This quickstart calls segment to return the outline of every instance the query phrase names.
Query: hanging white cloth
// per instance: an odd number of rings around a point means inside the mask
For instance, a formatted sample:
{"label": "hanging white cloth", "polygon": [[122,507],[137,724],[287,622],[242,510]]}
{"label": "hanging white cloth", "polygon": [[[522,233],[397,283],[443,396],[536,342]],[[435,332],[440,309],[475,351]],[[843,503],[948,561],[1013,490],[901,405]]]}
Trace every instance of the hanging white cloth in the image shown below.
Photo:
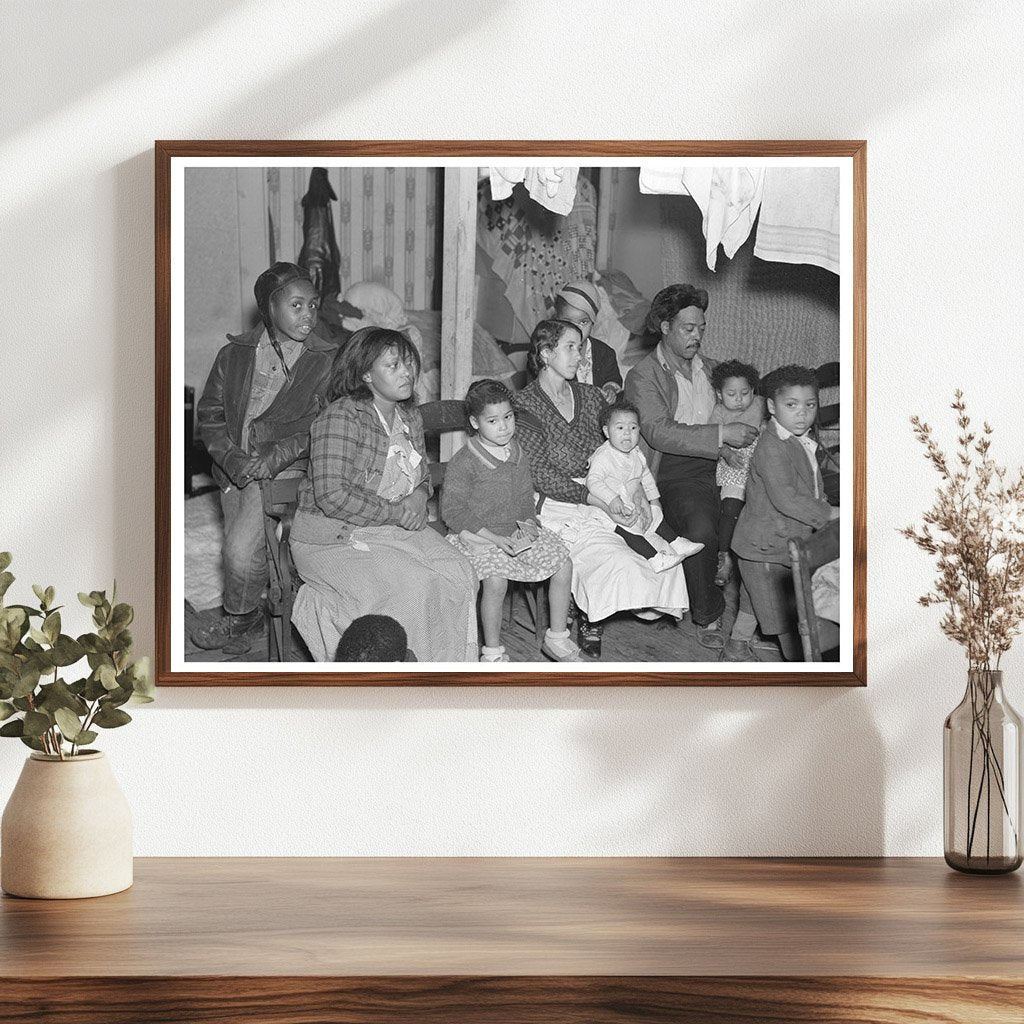
{"label": "hanging white cloth", "polygon": [[767,168],[754,255],[762,259],[780,262],[813,264],[838,274],[840,269],[840,177],[838,168],[787,168]]}
{"label": "hanging white cloth", "polygon": [[492,200],[503,200],[510,196],[515,184],[522,182],[532,199],[552,212],[565,216],[572,211],[576,196],[576,185],[579,172],[579,167],[528,167],[504,166],[489,168]]}
{"label": "hanging white cloth", "polygon": [[639,178],[640,192],[650,194],[689,194],[697,203],[703,215],[703,228],[706,240],[706,259],[708,268],[715,271],[719,244],[731,259],[749,236],[761,205],[765,174],[765,168],[687,166],[676,168],[641,168]]}

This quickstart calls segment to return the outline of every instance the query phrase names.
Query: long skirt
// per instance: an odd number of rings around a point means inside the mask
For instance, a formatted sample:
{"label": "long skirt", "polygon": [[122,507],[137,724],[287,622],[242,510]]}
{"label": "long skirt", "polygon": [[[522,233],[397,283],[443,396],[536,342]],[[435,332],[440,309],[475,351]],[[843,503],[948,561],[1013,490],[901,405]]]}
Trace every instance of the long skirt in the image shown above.
{"label": "long skirt", "polygon": [[660,573],[655,572],[647,560],[631,550],[615,532],[613,520],[596,508],[545,499],[539,515],[542,525],[559,536],[568,548],[573,568],[571,590],[577,605],[592,621],[599,621],[619,611],[649,609],[680,617],[689,606],[686,581],[681,565]]}
{"label": "long skirt", "polygon": [[412,533],[395,526],[357,528],[346,543],[320,545],[291,540],[291,551],[297,572],[304,582],[296,596],[292,619],[316,661],[333,661],[341,635],[354,619],[367,614],[389,615],[405,628],[410,648],[420,662],[461,662],[478,661],[476,603],[478,580],[471,563],[431,528]]}

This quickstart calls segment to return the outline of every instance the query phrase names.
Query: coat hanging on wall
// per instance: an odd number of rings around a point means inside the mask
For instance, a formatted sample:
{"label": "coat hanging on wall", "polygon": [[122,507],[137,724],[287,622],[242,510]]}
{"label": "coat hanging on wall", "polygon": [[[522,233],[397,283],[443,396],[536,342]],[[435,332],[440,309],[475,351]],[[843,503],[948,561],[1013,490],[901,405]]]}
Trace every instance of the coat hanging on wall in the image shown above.
{"label": "coat hanging on wall", "polygon": [[335,233],[332,210],[330,203],[338,199],[328,179],[326,168],[314,167],[311,172],[308,190],[301,201],[303,209],[303,244],[297,260],[298,264],[308,270],[322,300],[328,297],[337,298],[340,288],[340,255]]}

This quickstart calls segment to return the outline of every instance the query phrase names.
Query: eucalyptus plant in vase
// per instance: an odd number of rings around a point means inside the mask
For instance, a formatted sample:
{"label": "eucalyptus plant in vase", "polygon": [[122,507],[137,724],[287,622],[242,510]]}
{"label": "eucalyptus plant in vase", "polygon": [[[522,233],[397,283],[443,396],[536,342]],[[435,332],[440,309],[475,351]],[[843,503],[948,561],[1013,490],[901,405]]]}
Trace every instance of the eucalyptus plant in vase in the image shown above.
{"label": "eucalyptus plant in vase", "polygon": [[[109,600],[103,591],[78,594],[80,602],[91,609],[95,631],[73,637],[62,632],[61,606],[56,605],[54,587],[33,586],[38,605],[3,603],[14,578],[8,570],[11,554],[0,551],[0,722],[0,737],[17,738],[32,750],[4,811],[0,833],[0,888],[13,895],[55,898],[103,895],[124,889],[132,884],[131,815],[104,755],[90,746],[103,730],[121,727],[132,720],[124,706],[154,699],[147,659],[131,660],[133,607],[116,601],[116,584]],[[84,661],[89,669],[80,679],[67,682],[68,670]]]}
{"label": "eucalyptus plant in vase", "polygon": [[1021,830],[1021,719],[1005,699],[1001,661],[1021,629],[1024,606],[1024,468],[1014,476],[990,457],[992,427],[986,422],[980,431],[973,429],[961,391],[957,389],[952,406],[957,418],[958,436],[955,454],[950,458],[938,447],[929,425],[914,416],[911,421],[916,436],[941,479],[933,506],[924,513],[920,527],[908,526],[900,532],[936,559],[938,573],[933,589],[919,598],[920,605],[944,608],[940,626],[945,635],[962,645],[967,659],[967,685],[964,698],[944,723],[944,847],[946,863],[959,870],[977,873],[1000,873],[1016,870],[1022,863]]}

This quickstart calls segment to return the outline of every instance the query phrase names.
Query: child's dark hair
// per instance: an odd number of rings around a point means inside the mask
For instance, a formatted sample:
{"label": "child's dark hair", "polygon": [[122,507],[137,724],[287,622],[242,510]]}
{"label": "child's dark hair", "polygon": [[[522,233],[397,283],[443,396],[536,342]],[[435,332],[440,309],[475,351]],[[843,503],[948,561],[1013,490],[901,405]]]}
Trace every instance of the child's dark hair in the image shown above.
{"label": "child's dark hair", "polygon": [[613,415],[621,413],[631,414],[635,416],[639,425],[640,419],[639,409],[632,403],[622,397],[621,392],[613,404],[603,406],[599,414],[599,425],[602,429],[609,424]]}
{"label": "child's dark hair", "polygon": [[340,662],[394,662],[406,660],[408,645],[407,635],[401,624],[389,616],[373,614],[354,619],[340,639],[334,660]]}
{"label": "child's dark hair", "polygon": [[728,378],[740,378],[746,380],[752,390],[756,390],[760,381],[759,375],[754,367],[736,360],[730,360],[717,364],[712,371],[711,382],[715,391],[720,392]]}
{"label": "child's dark hair", "polygon": [[[344,396],[369,399],[373,394],[363,378],[380,356],[391,348],[397,348],[400,359],[413,364],[415,377],[419,375],[421,364],[418,351],[406,335],[398,331],[381,327],[371,326],[360,329],[353,334],[335,356],[329,378],[327,398],[330,402]],[[415,404],[415,397],[410,397],[407,404]]]}
{"label": "child's dark hair", "polygon": [[761,382],[760,389],[763,396],[774,401],[779,392],[788,387],[804,386],[813,388],[818,392],[818,383],[816,373],[814,369],[795,364],[790,364],[776,369],[765,375]]}
{"label": "child's dark hair", "polygon": [[507,402],[511,405],[513,398],[511,390],[502,382],[492,379],[482,379],[471,384],[465,396],[464,404],[467,418],[471,416],[479,418],[487,406]]}
{"label": "child's dark hair", "polygon": [[582,332],[577,325],[564,320],[555,319],[541,320],[534,329],[531,335],[531,344],[527,359],[527,368],[531,377],[535,379],[546,364],[541,357],[542,352],[554,350],[565,333],[570,331],[578,335],[582,339]]}

